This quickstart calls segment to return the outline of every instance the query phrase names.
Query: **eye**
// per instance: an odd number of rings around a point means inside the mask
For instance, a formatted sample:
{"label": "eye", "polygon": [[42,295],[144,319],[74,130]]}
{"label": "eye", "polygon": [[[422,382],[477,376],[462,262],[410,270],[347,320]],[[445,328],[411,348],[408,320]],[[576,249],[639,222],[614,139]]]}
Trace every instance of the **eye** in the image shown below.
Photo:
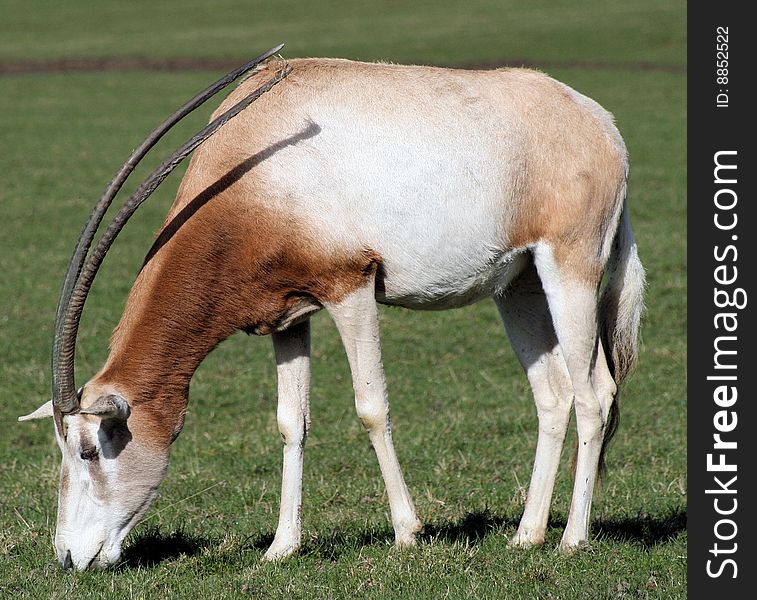
{"label": "eye", "polygon": [[90,448],[86,448],[81,451],[80,456],[81,459],[87,461],[93,461],[98,459],[98,450],[94,446]]}

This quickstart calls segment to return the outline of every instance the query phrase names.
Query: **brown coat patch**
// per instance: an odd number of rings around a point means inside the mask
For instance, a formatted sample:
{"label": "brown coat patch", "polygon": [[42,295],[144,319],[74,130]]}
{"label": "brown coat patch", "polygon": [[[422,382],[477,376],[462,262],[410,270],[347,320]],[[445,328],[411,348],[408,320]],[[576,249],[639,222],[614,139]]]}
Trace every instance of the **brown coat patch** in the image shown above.
{"label": "brown coat patch", "polygon": [[626,174],[626,155],[608,133],[609,115],[605,123],[584,104],[580,104],[564,85],[530,71],[522,71],[516,75],[528,84],[516,88],[511,100],[520,106],[529,119],[532,151],[523,166],[522,189],[508,229],[512,233],[509,240],[511,247],[525,247],[541,241],[548,243],[553,250],[556,262],[575,277],[593,285],[598,284],[607,257],[603,255],[609,227],[616,227],[622,205]]}

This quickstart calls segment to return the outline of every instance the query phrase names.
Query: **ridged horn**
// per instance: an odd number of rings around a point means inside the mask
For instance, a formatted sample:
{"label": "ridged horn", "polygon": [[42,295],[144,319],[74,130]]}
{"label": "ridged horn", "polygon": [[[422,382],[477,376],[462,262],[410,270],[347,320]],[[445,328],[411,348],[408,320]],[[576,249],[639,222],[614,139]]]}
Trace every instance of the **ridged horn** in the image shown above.
{"label": "ridged horn", "polygon": [[210,123],[178,149],[144,180],[115,216],[88,258],[88,251],[105,213],[127,178],[144,156],[164,134],[183,118],[231,83],[280,50],[281,44],[231,72],[217,81],[186,103],[154,130],[132,154],[117,173],[93,209],[79,237],[62,286],[57,309],[52,355],[52,400],[54,408],[65,414],[75,412],[80,407],[74,380],[74,360],[76,337],[83,307],[97,271],[110,247],[128,219],[170,173],[200,144],[211,136],[223,125],[289,74],[289,67],[279,72],[266,83]]}

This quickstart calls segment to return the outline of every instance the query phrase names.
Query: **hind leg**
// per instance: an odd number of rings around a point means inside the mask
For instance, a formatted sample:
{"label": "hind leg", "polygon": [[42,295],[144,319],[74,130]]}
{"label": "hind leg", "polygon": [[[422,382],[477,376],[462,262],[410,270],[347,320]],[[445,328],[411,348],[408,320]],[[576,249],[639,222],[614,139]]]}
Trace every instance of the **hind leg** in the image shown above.
{"label": "hind leg", "polygon": [[560,546],[564,550],[571,550],[588,541],[590,511],[593,492],[597,478],[598,465],[603,442],[603,436],[615,390],[606,362],[598,340],[597,311],[597,293],[599,281],[593,281],[583,273],[575,273],[580,267],[576,265],[562,265],[557,262],[549,246],[540,244],[534,251],[535,264],[544,289],[557,337],[572,384],[578,436],[578,445],[574,486],[568,520]]}
{"label": "hind leg", "polygon": [[525,547],[542,544],[544,540],[554,485],[573,402],[573,392],[570,379],[554,329],[546,298],[534,266],[531,262],[508,288],[506,294],[494,297],[513,348],[527,374],[533,393],[539,424],[537,446],[525,508],[517,531],[510,545]]}

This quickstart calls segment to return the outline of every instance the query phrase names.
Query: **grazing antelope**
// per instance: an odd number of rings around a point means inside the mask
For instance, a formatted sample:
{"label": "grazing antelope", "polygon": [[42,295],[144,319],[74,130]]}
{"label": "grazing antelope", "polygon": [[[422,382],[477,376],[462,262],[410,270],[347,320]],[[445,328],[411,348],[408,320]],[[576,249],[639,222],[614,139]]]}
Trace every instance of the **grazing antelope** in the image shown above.
{"label": "grazing antelope", "polygon": [[[174,122],[251,66],[239,70],[183,108],[151,135],[123,167],[96,207],[80,238],[61,294],[53,356],[53,399],[23,419],[52,416],[63,457],[55,547],[63,567],[102,568],[118,560],[123,539],[148,509],[167,470],[170,446],[182,430],[191,376],[210,350],[237,330],[272,336],[278,373],[278,424],[284,443],[281,507],[275,538],[264,558],[275,559],[291,554],[300,547],[302,458],[309,426],[310,316],[325,307],[337,325],[351,368],[357,412],[373,444],[386,485],[397,546],[412,545],[421,526],[394,451],[379,340],[377,303],[420,309],[449,309],[493,297],[533,391],[539,422],[538,444],[525,510],[512,545],[543,544],[555,477],[572,406],[577,416],[578,442],[574,489],[561,547],[568,551],[587,541],[592,494],[605,444],[614,431],[617,415],[616,389],[635,361],[644,281],[625,202],[628,165],[626,149],[610,115],[595,102],[541,73],[522,69],[472,71],[323,59],[267,60],[278,48],[253,61],[254,70],[223,103],[209,126],[174,155],[136,191],[91,253],[89,247],[103,214],[137,161]],[[104,367],[77,392],[73,380],[74,347],[82,306],[102,258],[125,221],[183,157],[197,147],[173,204],[130,293]]]}

